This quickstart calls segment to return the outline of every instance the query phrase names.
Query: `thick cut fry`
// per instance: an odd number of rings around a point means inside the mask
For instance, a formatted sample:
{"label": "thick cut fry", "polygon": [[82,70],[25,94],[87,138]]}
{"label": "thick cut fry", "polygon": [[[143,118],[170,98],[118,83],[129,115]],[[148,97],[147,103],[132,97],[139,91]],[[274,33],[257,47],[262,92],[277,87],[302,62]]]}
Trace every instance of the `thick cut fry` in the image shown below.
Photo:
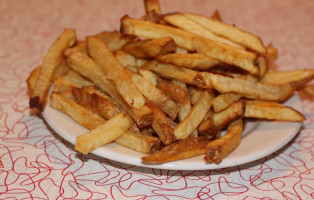
{"label": "thick cut fry", "polygon": [[256,118],[271,120],[284,121],[289,121],[300,122],[304,120],[305,120],[305,118],[301,113],[294,109],[290,107],[282,105],[282,104],[276,102],[256,101],[251,101],[247,100],[246,102],[246,106],[245,117]]}
{"label": "thick cut fry", "polygon": [[115,103],[127,113],[135,120],[139,127],[143,127],[151,124],[153,119],[153,114],[151,110],[145,105],[140,109],[136,109],[128,105],[117,91],[113,85],[110,80],[107,79],[104,73],[97,65],[93,60],[86,55],[78,52],[71,55],[67,60],[70,67],[80,73],[85,77],[94,82],[96,86],[97,86],[111,97]]}
{"label": "thick cut fry", "polygon": [[205,137],[190,137],[171,144],[162,148],[162,149],[142,158],[143,163],[156,164],[160,164],[169,162],[188,158],[204,154],[206,147],[210,140]]}
{"label": "thick cut fry", "polygon": [[216,59],[222,62],[224,62],[232,66],[238,67],[252,74],[256,75],[260,75],[260,69],[263,69],[263,74],[266,67],[265,57],[258,57],[256,54],[246,51],[233,47],[227,45],[219,42],[203,38],[194,38],[193,44],[197,52],[204,54],[208,56]]}
{"label": "thick cut fry", "polygon": [[130,73],[130,75],[132,79],[135,84],[146,98],[153,102],[164,112],[172,119],[174,120],[176,118],[180,108],[179,107],[171,98],[163,93],[160,89],[156,87],[149,81],[140,75],[135,73]]}
{"label": "thick cut fry", "polygon": [[29,101],[30,107],[38,110],[39,111],[43,111],[45,106],[48,94],[49,89],[51,85],[54,71],[57,65],[58,65],[64,49],[74,44],[76,39],[75,31],[70,29],[65,29],[58,39],[52,44],[44,58],[38,78],[35,85]]}
{"label": "thick cut fry", "polygon": [[76,142],[75,149],[76,150],[84,154],[87,154],[92,151],[99,147],[111,142],[117,139],[118,138],[129,129],[129,120],[127,116],[123,114],[118,114],[118,115],[93,129],[89,132],[85,134],[81,135],[76,138]]}
{"label": "thick cut fry", "polygon": [[152,102],[148,102],[147,104],[154,114],[154,119],[152,125],[153,128],[159,137],[162,143],[166,145],[173,143],[176,139],[173,132],[174,128],[176,125],[176,123],[165,115],[162,111],[157,105]]}
{"label": "thick cut fry", "polygon": [[175,52],[176,48],[176,45],[174,41],[171,37],[163,37],[159,38],[151,39],[147,40],[135,41],[130,43],[126,45],[123,49],[125,52],[129,53],[138,58],[147,59],[157,57],[157,56]]}
{"label": "thick cut fry", "polygon": [[202,122],[211,106],[210,101],[211,98],[208,92],[204,92],[201,97],[199,101],[194,105],[189,113],[182,122],[181,122],[175,127],[174,132],[175,135],[177,139],[181,139],[188,138],[201,122]]}
{"label": "thick cut fry", "polygon": [[159,138],[151,136],[141,134],[132,132],[130,131],[125,132],[125,133],[115,140],[116,143],[138,152],[146,154],[155,152],[156,150],[160,149],[160,142]]}
{"label": "thick cut fry", "polygon": [[210,109],[206,115],[204,119],[200,125],[198,126],[197,130],[200,136],[204,136],[212,140],[215,139],[220,136],[220,133],[215,124],[214,119],[214,113],[212,109]]}
{"label": "thick cut fry", "polygon": [[294,90],[289,84],[283,85],[270,85],[250,80],[246,80],[241,78],[231,77],[205,72],[200,72],[195,78],[196,84],[201,87],[207,88],[212,87],[219,91],[221,93],[234,93],[241,94],[246,97],[249,98],[261,100],[281,101],[285,100],[293,94]]}
{"label": "thick cut fry", "polygon": [[159,76],[153,72],[149,70],[142,68],[140,69],[139,70],[139,74],[141,74],[145,79],[149,81],[155,86],[157,86],[157,80]]}
{"label": "thick cut fry", "polygon": [[55,68],[52,79],[53,81],[62,76],[66,74],[70,69],[67,64],[65,58],[61,56],[58,63]]}
{"label": "thick cut fry", "polygon": [[88,50],[91,55],[95,60],[98,65],[107,76],[114,84],[116,88],[119,93],[130,106],[139,109],[144,105],[145,99],[141,93],[132,81],[130,76],[116,59],[106,46],[106,45],[99,40],[95,38],[88,38]]}
{"label": "thick cut fry", "polygon": [[147,38],[172,37],[175,42],[177,46],[193,51],[194,50],[193,43],[193,39],[195,36],[194,34],[187,32],[183,30],[164,25],[154,23],[141,20],[133,19],[127,16],[125,16],[121,19],[121,23],[120,32],[123,33],[140,37]]}
{"label": "thick cut fry", "polygon": [[238,101],[238,102],[231,104],[229,107],[222,111],[214,114],[213,119],[215,126],[217,130],[221,130],[227,126],[228,124],[236,119],[243,118],[243,117],[245,113],[246,106],[244,101]]}
{"label": "thick cut fry", "polygon": [[280,85],[289,84],[294,87],[297,88],[299,88],[303,86],[308,82],[314,79],[314,70],[310,69],[305,69],[303,70],[294,70],[290,71],[274,72],[270,72],[265,74],[260,81],[263,83],[267,84]]}
{"label": "thick cut fry", "polygon": [[189,102],[189,95],[187,90],[179,86],[172,82],[166,80],[162,78],[158,78],[157,81],[157,87],[160,89],[167,95],[176,102],[182,104]]}
{"label": "thick cut fry", "polygon": [[121,65],[129,70],[137,73],[138,71],[136,58],[132,55],[124,52],[122,51],[119,51],[115,52],[115,58],[119,61]]}
{"label": "thick cut fry", "polygon": [[234,149],[238,147],[241,141],[241,139],[243,128],[243,121],[240,119],[235,121],[228,126],[227,132],[225,135],[218,139],[212,141],[207,144],[206,149],[205,156],[204,158],[207,163],[215,163],[217,164],[221,162],[223,158],[224,158],[231,153]]}
{"label": "thick cut fry", "polygon": [[236,47],[241,49],[245,49],[244,47],[234,42],[223,37],[221,37],[215,34],[211,31],[194,21],[185,16],[181,13],[172,13],[170,14],[164,15],[163,19],[167,22],[182,29],[192,33],[199,36],[224,43],[228,45]]}
{"label": "thick cut fry", "polygon": [[179,81],[190,84],[195,84],[194,81],[195,76],[197,75],[197,71],[191,70],[186,68],[178,67],[175,66],[170,64],[166,64],[160,63],[156,61],[148,61],[142,66],[144,69],[148,69],[156,73],[165,78],[173,79]]}
{"label": "thick cut fry", "polygon": [[50,98],[51,106],[56,109],[64,113],[72,118],[72,119],[88,129],[92,129],[104,123],[106,120],[102,118],[102,117],[88,109],[76,103],[74,100],[68,99],[59,93],[55,93],[53,92],[50,96]]}
{"label": "thick cut fry", "polygon": [[207,70],[211,68],[216,66],[223,65],[220,61],[204,55],[203,54],[191,53],[187,53],[185,54],[168,54],[159,56],[155,59],[160,62],[168,64],[172,64],[180,67],[184,67],[192,69],[201,70]]}
{"label": "thick cut fry", "polygon": [[219,112],[223,110],[229,106],[233,103],[239,100],[242,96],[242,95],[234,93],[223,93],[213,99],[212,99],[211,103],[216,113]]}
{"label": "thick cut fry", "polygon": [[205,28],[222,37],[227,38],[233,41],[259,53],[264,54],[266,53],[266,49],[263,44],[260,38],[257,37],[234,26],[226,24],[220,21],[212,19],[207,17],[189,13],[184,13],[184,17],[185,16],[192,20],[201,25]]}
{"label": "thick cut fry", "polygon": [[150,12],[154,11],[158,14],[161,14],[161,10],[159,0],[144,0],[146,14],[150,13]]}

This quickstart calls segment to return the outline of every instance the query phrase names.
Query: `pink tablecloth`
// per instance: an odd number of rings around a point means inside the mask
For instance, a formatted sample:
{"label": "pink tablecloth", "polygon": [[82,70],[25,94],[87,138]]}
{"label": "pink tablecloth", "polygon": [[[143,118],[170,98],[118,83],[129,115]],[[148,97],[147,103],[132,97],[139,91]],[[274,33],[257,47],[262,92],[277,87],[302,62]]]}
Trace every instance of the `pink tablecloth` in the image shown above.
{"label": "pink tablecloth", "polygon": [[[142,0],[73,1],[4,0],[0,2],[0,158],[0,199],[169,199],[314,199],[314,104],[307,96],[301,95],[304,108],[304,113],[307,118],[301,130],[293,140],[282,149],[266,157],[244,165],[215,170],[191,171],[161,170],[126,165],[95,156],[88,160],[83,160],[77,155],[72,146],[55,133],[38,117],[29,115],[26,80],[31,70],[40,64],[49,46],[65,27],[75,28],[80,39],[103,30],[119,29],[119,19],[125,14],[134,17],[139,17],[145,13]],[[279,49],[279,58],[276,62],[278,70],[286,70],[306,68],[314,68],[314,0],[265,0],[261,1],[241,0],[202,1],[198,0],[171,1],[163,0],[161,2],[163,12],[186,11],[209,15],[216,9],[220,10],[224,21],[238,26],[261,37],[266,45],[271,43]]]}

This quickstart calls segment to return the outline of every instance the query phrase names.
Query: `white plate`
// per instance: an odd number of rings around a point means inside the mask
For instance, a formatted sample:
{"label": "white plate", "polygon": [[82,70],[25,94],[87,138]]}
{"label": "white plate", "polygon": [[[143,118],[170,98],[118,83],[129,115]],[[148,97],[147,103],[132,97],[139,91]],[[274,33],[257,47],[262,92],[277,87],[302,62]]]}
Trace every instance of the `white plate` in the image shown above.
{"label": "white plate", "polygon": [[[148,165],[141,162],[141,158],[144,154],[139,153],[114,143],[108,144],[93,151],[92,153],[105,158],[123,163],[145,167],[153,168],[177,170],[200,170],[222,168],[244,164],[264,157],[278,150],[288,143],[298,132],[301,127],[301,123],[287,122],[281,122],[261,121],[259,122],[249,122],[246,126],[241,143],[238,148],[229,155],[219,164],[206,164],[201,156],[159,165]],[[61,112],[50,107],[48,102],[43,115],[48,124],[62,137],[71,143],[75,145],[75,138],[80,135],[87,132],[88,130],[75,122],[70,118]],[[300,97],[296,94],[284,104],[296,109],[301,112],[303,112],[303,108]]]}

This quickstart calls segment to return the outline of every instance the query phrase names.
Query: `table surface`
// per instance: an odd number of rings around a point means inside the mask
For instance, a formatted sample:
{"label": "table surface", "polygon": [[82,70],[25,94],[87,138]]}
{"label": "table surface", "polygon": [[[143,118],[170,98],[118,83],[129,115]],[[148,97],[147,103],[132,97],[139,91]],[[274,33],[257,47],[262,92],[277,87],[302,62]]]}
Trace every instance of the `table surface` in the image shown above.
{"label": "table surface", "polygon": [[[29,115],[26,79],[31,71],[40,64],[48,48],[65,27],[76,29],[78,38],[82,40],[86,36],[105,30],[119,29],[120,18],[125,14],[137,18],[144,14],[144,5],[142,0],[103,0],[51,1],[29,0],[25,1],[11,0],[0,0],[0,7],[0,113],[0,199],[152,199],[310,199],[314,199],[314,104],[310,97],[300,93],[306,118],[300,131],[295,138],[284,147],[268,156],[244,165],[221,169],[194,171],[161,170],[128,165],[93,156],[89,159],[83,159],[74,151],[73,146],[62,139],[40,118]],[[226,23],[233,24],[261,37],[265,45],[272,43],[279,51],[279,57],[274,66],[279,70],[287,70],[307,68],[314,68],[314,0],[265,0],[261,1],[245,0],[236,0],[207,1],[197,0],[171,1],[161,0],[162,12],[182,11],[193,12],[209,16],[214,10],[218,9]]]}

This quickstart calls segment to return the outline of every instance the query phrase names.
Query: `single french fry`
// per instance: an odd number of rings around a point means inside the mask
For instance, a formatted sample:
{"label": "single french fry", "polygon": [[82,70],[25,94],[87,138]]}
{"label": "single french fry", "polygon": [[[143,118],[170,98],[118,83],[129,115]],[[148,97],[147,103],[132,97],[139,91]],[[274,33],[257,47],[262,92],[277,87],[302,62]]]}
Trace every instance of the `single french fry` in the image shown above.
{"label": "single french fry", "polygon": [[263,44],[260,38],[259,38],[254,35],[240,29],[236,27],[222,22],[218,20],[195,14],[187,13],[183,13],[186,17],[192,20],[201,25],[205,28],[222,37],[227,38],[252,50],[262,54],[266,54],[266,49]]}
{"label": "single french fry", "polygon": [[127,16],[123,16],[125,17],[122,17],[121,22],[120,32],[123,33],[136,36],[151,39],[149,38],[171,37],[172,37],[175,42],[177,46],[193,51],[194,50],[193,43],[193,39],[195,36],[194,34],[187,32],[183,30],[168,26],[160,24],[156,24],[151,22],[141,20],[133,19]]}
{"label": "single french fry", "polygon": [[95,38],[88,38],[88,50],[91,55],[95,60],[97,64],[107,76],[114,84],[116,88],[119,93],[128,104],[132,107],[139,109],[144,105],[145,99],[139,90],[135,85],[131,79],[131,78],[127,72],[115,58],[106,46],[106,45],[99,40]]}
{"label": "single french fry", "polygon": [[223,65],[220,61],[204,55],[203,54],[193,53],[180,54],[174,53],[176,54],[170,54],[162,55],[157,57],[156,60],[163,63],[170,64],[181,67],[184,67],[197,70],[207,70],[211,68],[216,66]]}
{"label": "single french fry", "polygon": [[239,49],[222,43],[204,38],[199,38],[193,39],[193,44],[197,52],[216,59],[220,61],[239,68],[244,70],[252,74],[256,75],[260,75],[260,69],[263,69],[263,74],[266,67],[265,57],[257,56],[257,54]]}
{"label": "single french fry", "polygon": [[152,153],[159,149],[160,149],[160,139],[156,137],[150,136],[132,132],[131,131],[127,131],[114,141],[116,142],[116,143],[133,150],[142,153],[147,154]]}
{"label": "single french fry", "polygon": [[305,120],[305,117],[298,111],[290,107],[282,105],[282,104],[276,102],[258,101],[246,100],[246,104],[245,117],[256,118],[271,120],[283,121],[287,121],[300,122]]}
{"label": "single french fry", "polygon": [[111,142],[115,140],[128,130],[130,126],[128,117],[123,114],[119,114],[102,124],[91,130],[87,133],[79,136],[76,139],[76,141],[75,150],[80,152],[84,154],[87,154],[92,151],[99,147]]}
{"label": "single french fry", "polygon": [[68,58],[67,62],[71,68],[77,71],[85,77],[94,82],[96,86],[97,86],[103,91],[109,95],[117,105],[127,113],[131,117],[135,120],[139,127],[144,127],[151,124],[153,119],[153,114],[151,110],[145,105],[140,109],[136,109],[128,105],[117,91],[111,81],[107,79],[106,75],[104,73],[97,65],[94,60],[90,58],[86,55],[79,52],[73,54]]}
{"label": "single french fry", "polygon": [[38,79],[39,74],[40,76],[41,66],[37,66],[39,67],[34,68],[31,72],[28,78],[27,79],[27,83],[29,96],[31,96],[33,92],[34,87],[35,89],[37,79]]}
{"label": "single french fry", "polygon": [[198,23],[185,16],[181,13],[171,13],[163,16],[163,19],[170,24],[171,24],[180,28],[187,31],[199,36],[224,43],[228,45],[236,47],[241,49],[245,49],[244,47],[230,40],[215,34],[211,31]]}
{"label": "single french fry", "polygon": [[221,93],[234,93],[241,94],[246,97],[249,98],[260,100],[283,101],[290,97],[294,92],[294,88],[287,84],[283,85],[271,85],[258,82],[235,77],[229,77],[221,75],[205,72],[200,72],[195,79],[197,85],[204,88],[213,87]]}
{"label": "single french fry", "polygon": [[102,118],[102,117],[95,113],[85,107],[78,104],[73,100],[69,99],[65,97],[62,94],[54,92],[50,94],[50,102],[52,107],[64,113],[83,126],[89,129],[92,129],[104,123],[106,120]]}
{"label": "single french fry", "polygon": [[149,81],[140,75],[135,73],[130,72],[130,77],[131,75],[132,80],[146,98],[158,105],[162,111],[166,113],[170,118],[174,120],[176,118],[180,108],[179,107],[171,98],[163,93],[160,89],[156,87]]}
{"label": "single french fry", "polygon": [[146,13],[150,13],[150,12],[154,11],[158,14],[161,14],[161,9],[160,5],[159,0],[144,0],[145,8]]}
{"label": "single french fry", "polygon": [[153,111],[154,115],[154,119],[152,125],[152,127],[160,139],[163,144],[168,145],[176,141],[176,139],[174,135],[174,128],[176,125],[176,123],[165,115],[161,109],[154,103],[152,102],[148,102],[147,105]]}
{"label": "single french fry", "polygon": [[174,135],[175,135],[177,139],[181,139],[188,138],[192,133],[195,130],[205,117],[207,113],[211,106],[210,101],[211,98],[208,92],[204,92],[201,97],[199,101],[194,105],[193,106],[191,110],[188,114],[184,119],[184,120],[177,125],[174,130]]}
{"label": "single french fry", "polygon": [[142,162],[149,164],[160,164],[169,162],[177,160],[180,160],[200,155],[204,154],[207,145],[210,140],[205,137],[192,137],[184,139],[183,139],[162,148],[162,149],[142,158]]}
{"label": "single french fry", "polygon": [[233,103],[239,100],[242,96],[242,95],[234,93],[224,93],[219,95],[213,99],[212,99],[211,103],[215,112],[219,112],[223,110],[229,106]]}
{"label": "single french fry", "polygon": [[142,68],[151,70],[152,71],[156,73],[165,78],[173,79],[179,81],[190,84],[195,84],[194,81],[195,76],[197,75],[197,71],[191,70],[186,68],[178,67],[175,66],[170,64],[164,64],[153,60],[154,61],[149,61],[145,63],[142,67]]}
{"label": "single french fry", "polygon": [[240,119],[233,122],[228,126],[227,133],[223,136],[218,139],[212,141],[207,144],[204,158],[207,163],[215,163],[217,164],[221,162],[223,158],[224,158],[231,153],[234,149],[238,147],[241,141],[241,139],[243,128],[243,123],[242,119]]}
{"label": "single french fry", "polygon": [[45,106],[48,94],[49,89],[51,85],[54,71],[57,65],[58,65],[64,49],[74,44],[76,39],[75,31],[71,29],[65,29],[59,37],[52,45],[45,56],[42,64],[41,69],[29,101],[30,107],[35,109],[39,111],[43,111]]}
{"label": "single french fry", "polygon": [[227,108],[220,112],[214,114],[213,119],[215,126],[217,130],[221,130],[227,126],[228,124],[236,119],[243,118],[243,117],[245,113],[246,106],[244,101],[239,101],[232,104]]}
{"label": "single french fry", "polygon": [[153,58],[162,55],[175,52],[176,48],[176,45],[174,41],[171,37],[162,37],[160,38],[150,39],[131,42],[124,46],[123,50],[128,53],[138,58],[145,59]]}
{"label": "single french fry", "polygon": [[314,79],[314,70],[312,69],[304,69],[302,70],[283,71],[279,72],[270,72],[265,74],[260,81],[263,83],[267,84],[280,85],[290,84],[292,87],[299,88],[303,86],[308,82]]}

